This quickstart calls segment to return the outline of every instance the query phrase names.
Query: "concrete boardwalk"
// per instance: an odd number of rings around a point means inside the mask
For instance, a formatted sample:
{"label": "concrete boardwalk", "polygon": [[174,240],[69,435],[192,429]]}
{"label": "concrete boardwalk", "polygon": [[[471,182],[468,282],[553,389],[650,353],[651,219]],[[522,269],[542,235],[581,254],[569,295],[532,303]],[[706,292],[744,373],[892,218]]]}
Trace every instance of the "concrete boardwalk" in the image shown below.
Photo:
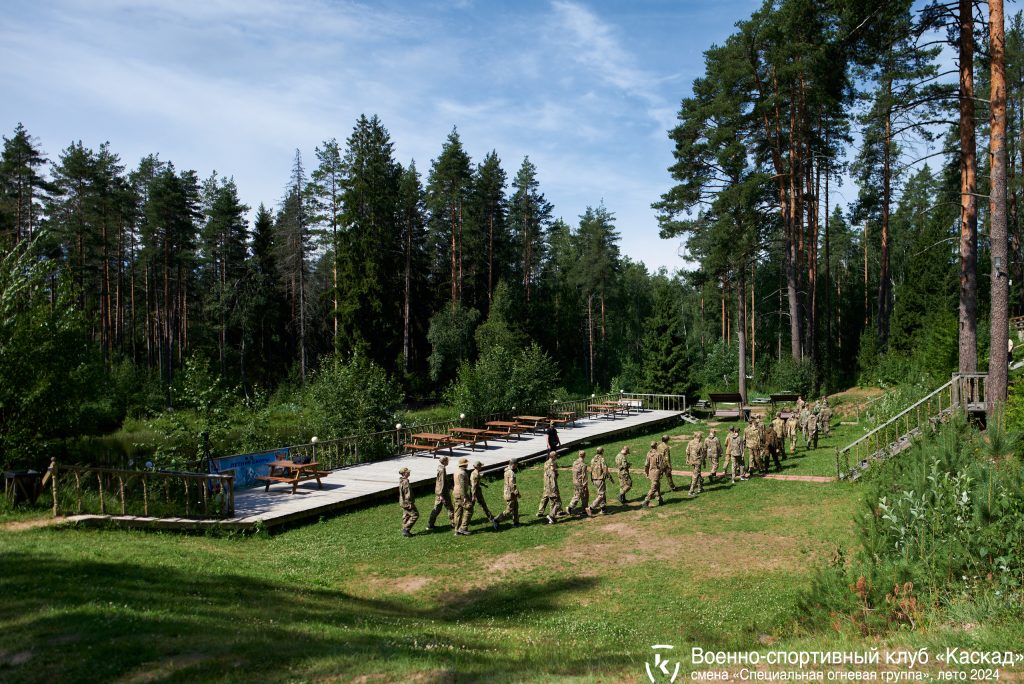
{"label": "concrete boardwalk", "polygon": [[[291,494],[291,484],[272,484],[268,493],[262,487],[235,492],[235,518],[207,522],[220,527],[248,528],[260,525],[270,527],[325,514],[380,498],[392,497],[397,501],[398,471],[403,466],[411,469],[410,482],[414,489],[421,489],[434,481],[438,462],[429,456],[410,455],[384,461],[363,464],[337,470],[322,478],[323,489],[318,489],[315,479],[300,483],[295,494]],[[489,441],[486,448],[479,444],[474,452],[467,447],[455,447],[449,458],[448,473],[454,473],[458,459],[465,457],[472,463],[482,461],[485,470],[496,470],[504,467],[511,458],[526,460],[542,457],[546,451],[546,434],[526,433],[518,439]],[[646,426],[652,426],[680,416],[679,411],[645,411],[611,419],[585,419],[577,421],[576,425],[558,429],[563,449]]]}

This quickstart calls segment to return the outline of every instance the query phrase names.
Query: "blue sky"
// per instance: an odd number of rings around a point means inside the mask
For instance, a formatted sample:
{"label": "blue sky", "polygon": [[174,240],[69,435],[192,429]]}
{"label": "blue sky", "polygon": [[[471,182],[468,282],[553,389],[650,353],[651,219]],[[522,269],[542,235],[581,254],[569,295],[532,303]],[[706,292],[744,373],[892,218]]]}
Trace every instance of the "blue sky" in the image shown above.
{"label": "blue sky", "polygon": [[651,205],[670,184],[671,145],[666,137],[680,100],[703,69],[702,51],[726,36],[761,3],[749,0],[599,2],[582,0],[347,2],[335,0],[8,0],[0,33],[0,77],[5,95],[0,105],[0,129],[7,136],[21,120],[53,160],[74,139],[96,148],[107,140],[130,168],[149,152],[207,176],[213,171],[235,178],[245,203],[276,205],[281,198],[296,147],[311,167],[315,145],[333,136],[343,143],[360,113],[378,114],[392,135],[400,162],[415,159],[424,177],[450,129],[455,125],[475,163],[494,148],[511,179],[526,154],[537,165],[541,187],[559,215],[574,225],[585,207],[603,202],[616,216],[624,253],[653,269],[681,267],[677,241],[660,241]]}

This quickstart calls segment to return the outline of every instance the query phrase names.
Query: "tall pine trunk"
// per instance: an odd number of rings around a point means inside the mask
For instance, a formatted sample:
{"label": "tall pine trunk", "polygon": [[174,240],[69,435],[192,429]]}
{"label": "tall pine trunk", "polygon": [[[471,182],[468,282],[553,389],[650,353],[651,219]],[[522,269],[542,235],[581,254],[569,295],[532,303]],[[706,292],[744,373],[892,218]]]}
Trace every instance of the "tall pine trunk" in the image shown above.
{"label": "tall pine trunk", "polygon": [[977,370],[977,209],[976,186],[976,148],[973,69],[974,40],[973,35],[973,0],[959,0],[960,37],[959,44],[960,78],[959,107],[960,175],[961,179],[959,252],[960,256],[959,331],[959,372],[972,373]]}
{"label": "tall pine trunk", "polygon": [[990,146],[991,164],[990,210],[991,286],[990,315],[990,347],[988,381],[986,397],[990,407],[1007,399],[1008,349],[1008,276],[1007,201],[1006,106],[1005,51],[1003,0],[989,0],[990,17],[991,87],[990,101],[991,105]]}
{"label": "tall pine trunk", "polygon": [[880,252],[880,265],[877,306],[877,332],[878,350],[883,351],[887,348],[889,333],[890,291],[890,254],[889,243],[890,235],[889,226],[891,191],[891,110],[890,106],[891,90],[891,80],[887,79],[885,83],[885,93],[883,149],[883,179],[881,215]]}
{"label": "tall pine trunk", "polygon": [[737,269],[737,286],[738,322],[737,328],[738,334],[738,390],[743,404],[747,404],[747,382],[746,337],[745,330],[746,326],[745,281],[745,267],[741,264]]}

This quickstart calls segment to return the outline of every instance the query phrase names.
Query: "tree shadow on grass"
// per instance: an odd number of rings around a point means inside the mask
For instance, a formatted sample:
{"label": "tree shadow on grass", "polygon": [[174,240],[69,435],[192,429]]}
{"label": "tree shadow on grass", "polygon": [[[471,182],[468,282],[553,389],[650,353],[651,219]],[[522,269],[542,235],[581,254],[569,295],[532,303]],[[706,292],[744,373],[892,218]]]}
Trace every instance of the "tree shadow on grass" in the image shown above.
{"label": "tree shadow on grass", "polygon": [[[311,587],[316,578],[287,581],[269,581],[231,571],[126,563],[62,559],[49,555],[9,552],[0,562],[0,655],[0,679],[6,682],[99,681],[291,680],[379,671],[397,676],[408,671],[460,672],[459,679],[509,679],[522,670],[523,649],[500,648],[491,634],[495,624],[522,629],[532,616],[554,613],[569,596],[594,589],[599,580],[583,576],[510,583],[480,589],[466,588],[444,594],[436,605],[420,601],[364,598],[341,591]],[[579,672],[627,665],[621,656],[597,661],[584,655],[566,654],[555,659],[558,672]]]}

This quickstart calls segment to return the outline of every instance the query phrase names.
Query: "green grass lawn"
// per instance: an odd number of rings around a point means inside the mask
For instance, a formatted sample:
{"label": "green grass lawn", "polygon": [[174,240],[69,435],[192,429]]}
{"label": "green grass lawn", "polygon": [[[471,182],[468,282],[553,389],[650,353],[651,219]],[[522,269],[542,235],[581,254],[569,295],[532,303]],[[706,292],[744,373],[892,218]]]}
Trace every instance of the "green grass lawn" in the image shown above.
{"label": "green grass lawn", "polygon": [[[702,496],[687,500],[685,491],[666,494],[666,505],[642,511],[635,501],[647,491],[647,479],[636,475],[627,509],[610,508],[610,515],[546,525],[534,516],[540,492],[540,467],[534,466],[520,474],[525,527],[491,532],[478,511],[471,537],[453,537],[444,516],[442,531],[401,538],[397,504],[373,506],[269,536],[206,536],[111,530],[37,528],[0,531],[0,677],[1,681],[456,681],[509,681],[647,681],[643,668],[654,644],[673,644],[681,657],[691,648],[746,649],[829,642],[829,635],[806,633],[797,626],[797,600],[815,568],[840,547],[854,544],[853,516],[862,495],[857,486],[760,479],[708,487]],[[800,452],[783,463],[788,474],[832,474],[834,446],[847,443],[860,428],[843,426],[813,452]],[[610,461],[622,443],[631,443],[636,472],[652,436],[604,444]],[[683,442],[673,441],[675,470],[685,469]],[[500,479],[486,491],[491,507],[500,509]],[[432,497],[420,494],[421,533]],[[561,478],[563,502],[572,496],[567,472]],[[670,431],[675,436],[693,431],[687,425]]]}

